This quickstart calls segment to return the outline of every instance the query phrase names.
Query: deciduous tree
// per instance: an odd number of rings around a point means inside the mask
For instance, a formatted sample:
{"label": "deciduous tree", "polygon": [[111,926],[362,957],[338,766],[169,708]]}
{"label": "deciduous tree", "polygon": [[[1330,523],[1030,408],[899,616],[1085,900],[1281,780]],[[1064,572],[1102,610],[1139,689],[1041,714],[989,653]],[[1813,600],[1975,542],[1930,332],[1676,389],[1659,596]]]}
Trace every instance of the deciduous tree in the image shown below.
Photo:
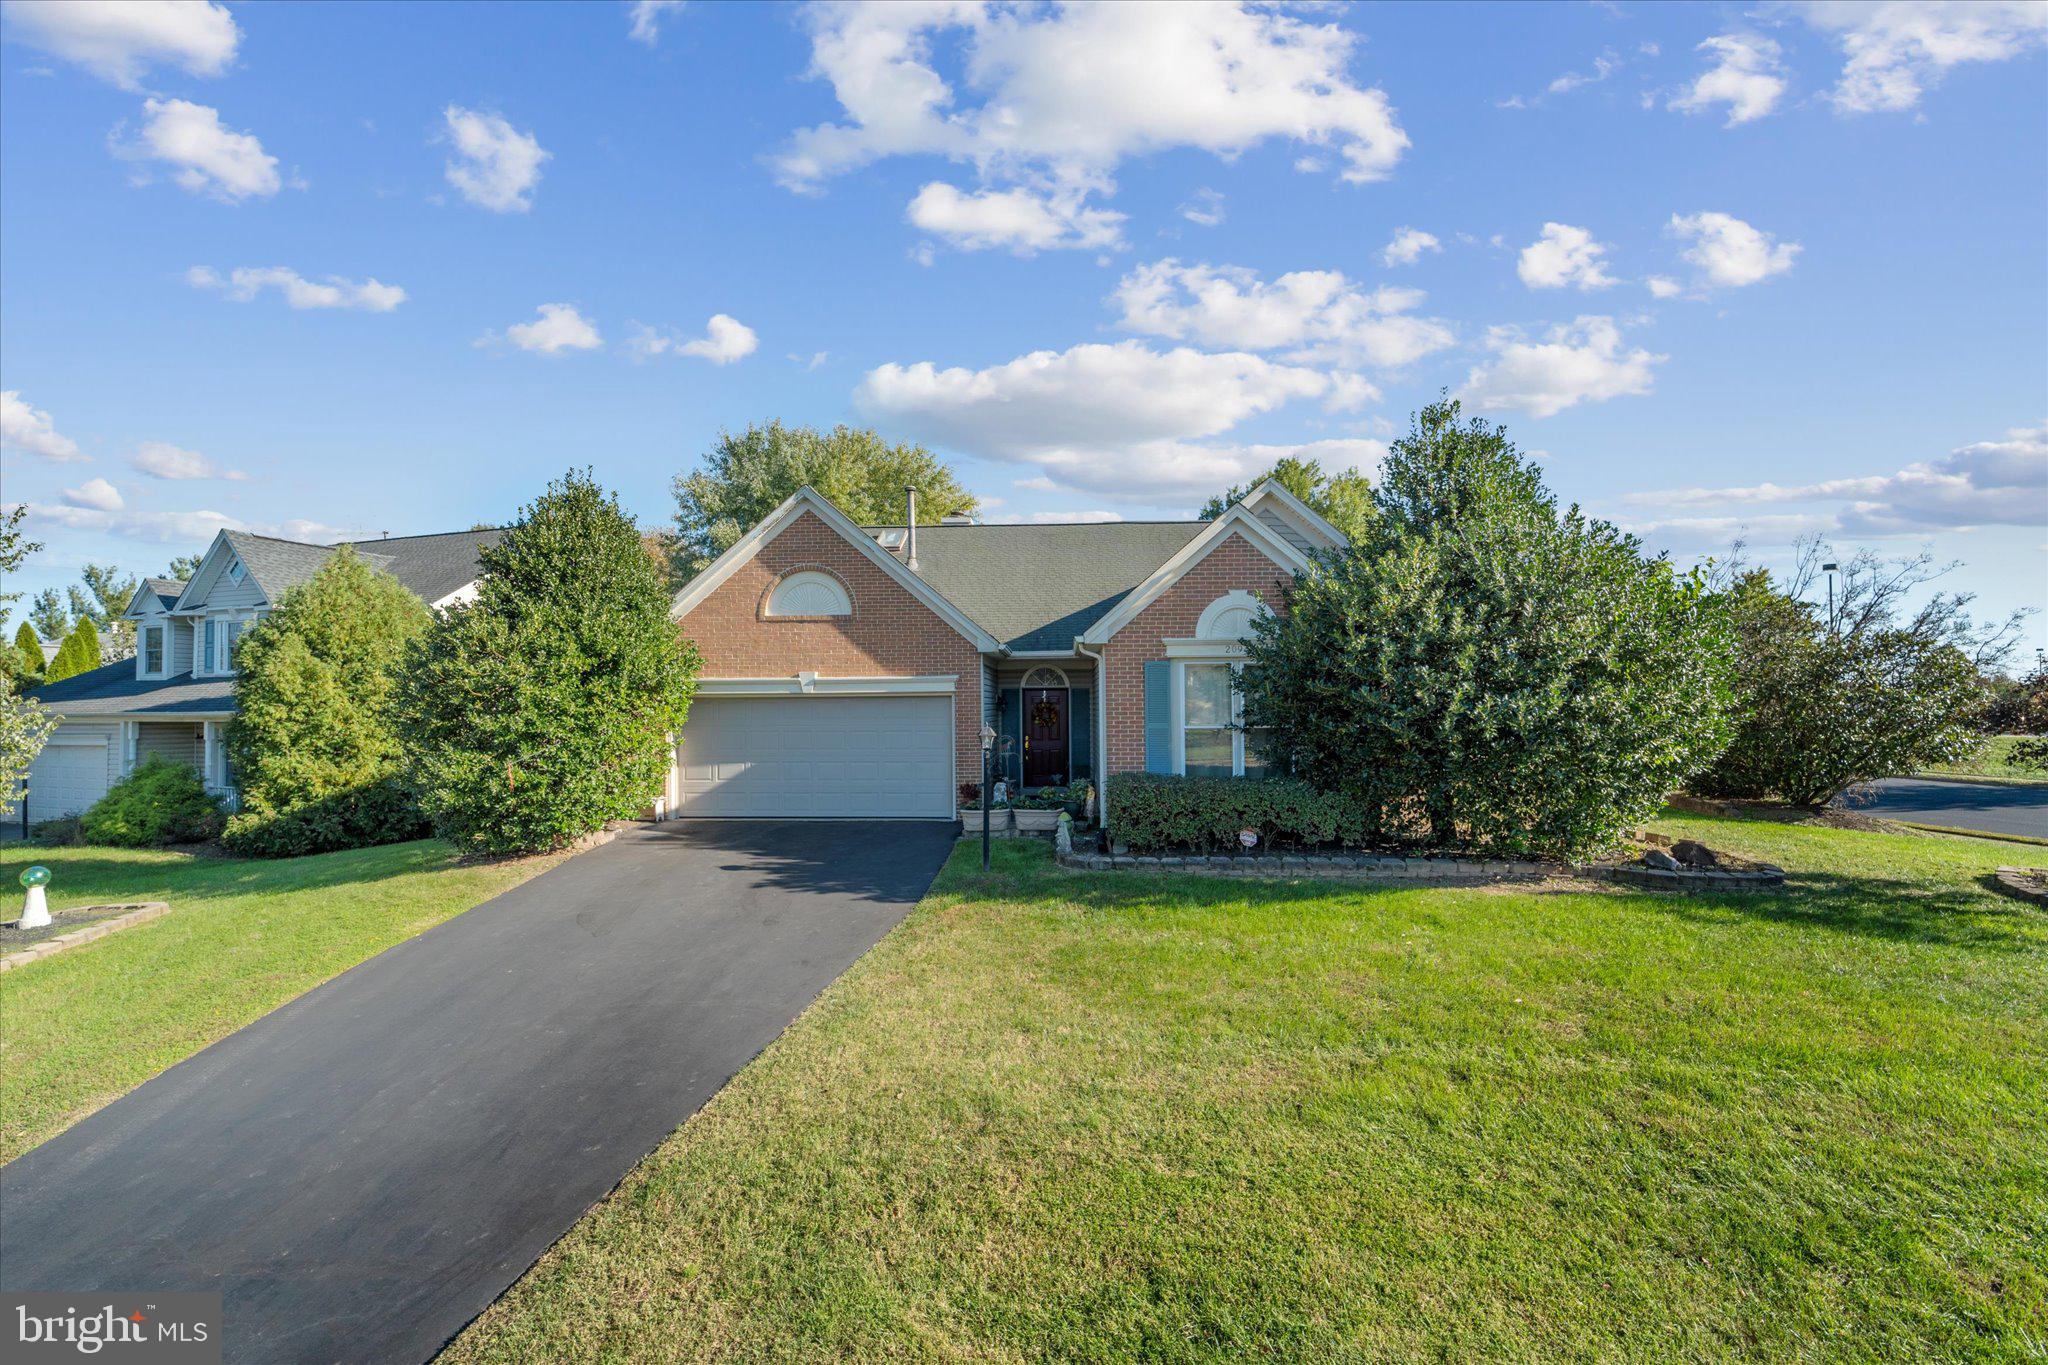
{"label": "deciduous tree", "polygon": [[840,426],[827,433],[808,427],[787,427],[778,421],[721,434],[698,471],[674,478],[673,491],[677,504],[672,560],[677,578],[686,582],[801,486],[813,487],[860,524],[902,523],[907,486],[919,489],[919,524],[935,523],[947,515],[974,512],[978,503],[944,462],[920,445],[891,443],[875,431]]}

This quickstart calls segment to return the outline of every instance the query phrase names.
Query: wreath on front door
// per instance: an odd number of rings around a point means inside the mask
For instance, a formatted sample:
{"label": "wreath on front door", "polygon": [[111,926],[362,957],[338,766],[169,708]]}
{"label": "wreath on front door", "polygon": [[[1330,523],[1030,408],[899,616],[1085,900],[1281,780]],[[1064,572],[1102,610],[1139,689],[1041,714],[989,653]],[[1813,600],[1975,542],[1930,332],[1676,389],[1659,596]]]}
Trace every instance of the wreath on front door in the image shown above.
{"label": "wreath on front door", "polygon": [[1048,697],[1039,697],[1032,710],[1031,723],[1034,728],[1049,729],[1058,723],[1058,712]]}

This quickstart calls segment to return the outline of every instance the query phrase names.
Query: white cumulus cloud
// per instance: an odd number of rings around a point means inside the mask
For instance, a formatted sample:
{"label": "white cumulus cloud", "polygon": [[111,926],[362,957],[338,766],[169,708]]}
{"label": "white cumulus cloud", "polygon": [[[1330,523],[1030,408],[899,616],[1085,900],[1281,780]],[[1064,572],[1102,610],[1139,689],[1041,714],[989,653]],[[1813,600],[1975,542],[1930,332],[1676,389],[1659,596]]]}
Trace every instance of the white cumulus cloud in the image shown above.
{"label": "white cumulus cloud", "polygon": [[156,479],[174,481],[213,479],[243,480],[248,476],[238,471],[220,469],[205,455],[164,442],[143,442],[130,462],[137,471]]}
{"label": "white cumulus cloud", "polygon": [[1555,222],[1546,222],[1538,240],[1521,250],[1517,265],[1518,277],[1531,288],[1540,289],[1571,287],[1584,291],[1606,288],[1618,282],[1605,271],[1604,255],[1609,248],[1595,240],[1588,229]]}
{"label": "white cumulus cloud", "polygon": [[138,90],[142,79],[153,66],[169,66],[199,78],[220,75],[233,61],[241,34],[227,7],[205,0],[10,0],[0,11],[10,35],[26,44],[83,67],[124,90]]}
{"label": "white cumulus cloud", "polygon": [[57,462],[85,461],[91,458],[84,454],[75,441],[57,431],[50,414],[27,403],[18,390],[0,391],[0,447],[35,455]]}
{"label": "white cumulus cloud", "polygon": [[1689,215],[1674,214],[1667,225],[1669,233],[1692,244],[1683,252],[1683,258],[1698,268],[1708,284],[1724,287],[1746,286],[1789,271],[1802,248],[1798,243],[1779,243],[1774,236],[1730,215],[1717,212],[1705,212]]}
{"label": "white cumulus cloud", "polygon": [[1403,227],[1398,229],[1381,254],[1382,264],[1388,267],[1415,264],[1425,253],[1442,251],[1441,242],[1433,234],[1410,227]]}
{"label": "white cumulus cloud", "polygon": [[1550,416],[1583,402],[1597,402],[1651,391],[1653,367],[1668,358],[1639,348],[1624,348],[1620,328],[1609,316],[1583,316],[1550,329],[1539,342],[1530,340],[1515,328],[1493,328],[1485,342],[1495,360],[1472,370],[1459,396],[1485,410],[1516,409],[1538,418]]}
{"label": "white cumulus cloud", "polygon": [[829,82],[841,108],[841,120],[799,130],[772,160],[780,181],[794,190],[815,191],[830,178],[894,155],[931,155],[973,165],[987,186],[1058,187],[1073,194],[1107,194],[1124,159],[1176,148],[1194,148],[1230,158],[1268,141],[1286,140],[1319,148],[1338,163],[1341,177],[1356,184],[1390,175],[1410,141],[1381,89],[1357,85],[1350,73],[1358,38],[1336,22],[1317,22],[1276,7],[1234,3],[1025,6],[950,0],[932,4],[822,4],[805,11],[812,44],[811,76]]}
{"label": "white cumulus cloud", "polygon": [[[602,338],[595,326],[572,305],[565,303],[548,303],[539,306],[536,320],[507,327],[503,339],[522,350],[551,356],[573,351],[595,350],[602,346]],[[488,344],[498,340],[494,334],[487,334],[478,344]]]}
{"label": "white cumulus cloud", "polygon": [[123,498],[116,488],[105,479],[96,477],[87,481],[81,487],[63,490],[62,497],[65,503],[78,508],[93,509],[105,512],[118,512],[124,505]]}
{"label": "white cumulus cloud", "polygon": [[1455,335],[1442,321],[1413,314],[1427,296],[1417,290],[1384,285],[1368,292],[1336,271],[1293,271],[1266,283],[1248,268],[1182,262],[1168,258],[1136,267],[1121,280],[1112,300],[1122,311],[1120,325],[1126,330],[1211,346],[1256,351],[1281,351],[1288,360],[1395,368],[1452,345]]}
{"label": "white cumulus cloud", "polygon": [[653,47],[658,41],[661,22],[684,9],[683,0],[633,0],[629,8],[629,35],[632,40]]}
{"label": "white cumulus cloud", "polygon": [[[1991,525],[2039,526],[2048,514],[2048,423],[2037,427],[2012,429],[2001,439],[1970,443],[1934,460],[1915,463],[1893,474],[1842,478],[1797,485],[1763,484],[1716,488],[1699,487],[1630,494],[1627,502],[1672,508],[1747,506],[1796,503],[1837,505],[1836,510],[1821,519],[1817,528],[1862,535],[1910,535]],[[1740,516],[1658,523],[1659,528],[1695,520],[1741,522]]]}
{"label": "white cumulus cloud", "polygon": [[905,215],[912,224],[963,250],[1001,248],[1025,256],[1052,249],[1108,249],[1120,246],[1125,214],[1085,207],[1078,191],[1037,192],[1024,188],[966,192],[944,182],[926,183],[909,204]]}
{"label": "white cumulus cloud", "polygon": [[1839,79],[1826,98],[1842,113],[1897,112],[1915,107],[1926,90],[1939,82],[1951,68],[1964,63],[2006,61],[2048,43],[2048,5],[2034,0],[1825,0],[1800,6],[1799,12],[1809,25],[1833,38],[1847,59]]}
{"label": "white cumulus cloud", "polygon": [[983,370],[889,363],[870,371],[854,394],[858,407],[918,439],[974,456],[1023,463],[1062,486],[1151,503],[1165,496],[1204,494],[1246,477],[1284,454],[1307,452],[1346,468],[1379,457],[1385,447],[1366,440],[1321,441],[1302,446],[1246,445],[1211,440],[1243,422],[1303,399],[1344,400],[1346,381],[1313,369],[1276,363],[1244,352],[1206,353],[1182,347],[1161,353],[1135,341],[1035,352]]}
{"label": "white cumulus cloud", "polygon": [[257,136],[225,127],[216,109],[184,100],[151,98],[143,103],[144,122],[133,138],[125,137],[119,128],[110,143],[117,154],[133,161],[158,161],[172,168],[172,178],[185,190],[234,204],[248,198],[274,196],[283,185],[276,158],[265,152]]}
{"label": "white cumulus cloud", "polygon": [[496,212],[526,212],[532,207],[532,194],[539,180],[542,164],[551,157],[530,133],[519,131],[499,114],[474,111],[451,104],[444,111],[446,132],[455,154],[445,163],[446,178],[469,202]]}
{"label": "white cumulus cloud", "polygon": [[1717,105],[1727,106],[1726,126],[1734,127],[1771,114],[1789,85],[1782,73],[1781,50],[1776,42],[1756,34],[1730,33],[1707,39],[1697,49],[1708,54],[1711,65],[1669,101],[1669,108],[1687,113],[1708,113]]}
{"label": "white cumulus cloud", "polygon": [[195,288],[219,290],[232,299],[243,302],[254,300],[263,289],[275,289],[293,309],[349,309],[374,312],[391,312],[409,297],[403,288],[371,279],[351,281],[339,276],[328,276],[319,281],[308,280],[289,267],[237,267],[224,277],[209,266],[196,266],[187,271],[186,280]]}
{"label": "white cumulus cloud", "polygon": [[[758,347],[758,336],[753,330],[729,315],[720,313],[712,316],[707,322],[705,335],[695,339],[686,339],[671,329],[658,329],[635,324],[636,329],[626,342],[627,349],[637,357],[648,358],[671,353],[704,359],[719,365],[732,363],[753,353]],[[821,363],[824,355],[821,351],[812,364]]]}

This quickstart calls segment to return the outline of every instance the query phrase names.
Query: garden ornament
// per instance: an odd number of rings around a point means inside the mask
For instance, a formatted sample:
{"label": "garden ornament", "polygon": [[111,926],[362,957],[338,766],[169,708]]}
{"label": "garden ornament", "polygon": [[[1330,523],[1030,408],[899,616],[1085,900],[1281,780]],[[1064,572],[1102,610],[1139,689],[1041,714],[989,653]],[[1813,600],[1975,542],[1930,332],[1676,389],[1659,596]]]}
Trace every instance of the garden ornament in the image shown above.
{"label": "garden ornament", "polygon": [[44,927],[52,923],[46,902],[45,887],[51,878],[50,870],[40,865],[29,866],[22,872],[19,880],[26,889],[24,910],[18,926],[25,929]]}

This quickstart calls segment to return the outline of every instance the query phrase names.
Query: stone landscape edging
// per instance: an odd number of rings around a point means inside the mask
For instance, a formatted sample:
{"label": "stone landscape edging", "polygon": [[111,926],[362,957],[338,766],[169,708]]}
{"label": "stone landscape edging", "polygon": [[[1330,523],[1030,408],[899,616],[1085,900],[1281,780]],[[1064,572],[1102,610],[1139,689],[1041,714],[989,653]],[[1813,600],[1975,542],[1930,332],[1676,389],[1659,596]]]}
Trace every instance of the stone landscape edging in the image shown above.
{"label": "stone landscape edging", "polygon": [[2033,882],[2045,875],[2042,869],[2013,866],[1996,868],[1995,879],[2003,889],[2018,897],[2036,904],[2048,905],[2048,893],[2036,888]]}
{"label": "stone landscape edging", "polygon": [[1231,856],[1194,854],[1149,856],[1077,853],[1055,856],[1056,863],[1072,870],[1093,872],[1135,870],[1188,872],[1207,875],[1344,877],[1436,883],[1534,881],[1570,875],[1665,891],[1747,891],[1783,888],[1784,873],[1727,869],[1660,869],[1633,864],[1561,863],[1511,859],[1410,857],[1372,854]]}
{"label": "stone landscape edging", "polygon": [[[169,913],[171,906],[166,901],[135,903],[135,908],[127,912],[42,941],[20,950],[0,957],[0,972],[4,972],[135,925],[148,922]],[[87,910],[107,907],[80,907]]]}

